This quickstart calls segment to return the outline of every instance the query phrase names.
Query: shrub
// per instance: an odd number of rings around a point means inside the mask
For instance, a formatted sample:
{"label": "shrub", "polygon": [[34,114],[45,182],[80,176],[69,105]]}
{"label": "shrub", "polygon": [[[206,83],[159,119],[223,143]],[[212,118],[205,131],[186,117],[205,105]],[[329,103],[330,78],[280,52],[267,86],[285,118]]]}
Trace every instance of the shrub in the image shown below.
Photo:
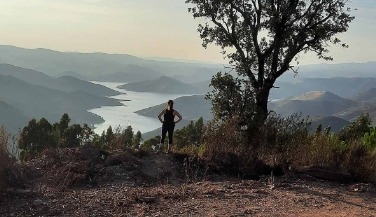
{"label": "shrub", "polygon": [[[372,128],[370,134],[365,134],[362,138],[357,135],[361,134],[368,126],[367,122],[360,121],[345,129],[338,135],[332,133],[316,131],[316,133],[307,135],[305,139],[301,139],[299,145],[295,147],[295,151],[287,155],[290,157],[292,166],[297,166],[301,165],[308,166],[329,166],[345,170],[351,173],[354,178],[359,181],[376,182],[376,152],[372,145]],[[345,138],[348,141],[342,141],[345,131],[353,133]],[[358,120],[365,118],[361,117]]]}
{"label": "shrub", "polygon": [[52,125],[44,118],[43,118],[38,121],[35,119],[30,120],[27,126],[24,127],[20,134],[20,138],[18,142],[18,147],[22,150],[21,155],[22,159],[26,159],[29,156],[40,152],[48,147],[53,147],[56,145],[52,129],[53,129]]}
{"label": "shrub", "polygon": [[123,149],[132,147],[133,142],[134,138],[134,134],[133,130],[131,126],[127,126],[127,128],[123,129],[120,126],[114,130],[116,131],[114,133],[111,127],[111,126],[107,129],[107,133],[103,132],[102,137],[100,140],[102,142],[101,146],[106,149],[111,150]]}
{"label": "shrub", "polygon": [[238,125],[238,121],[236,118],[232,118],[225,121],[214,120],[210,122],[205,126],[203,135],[204,139],[205,147],[205,152],[201,155],[208,160],[212,160],[217,159],[217,156],[223,153],[231,153],[239,155],[244,147],[244,142],[243,137]]}
{"label": "shrub", "polygon": [[0,129],[0,190],[4,190],[8,187],[16,187],[20,186],[24,182],[23,177],[21,173],[20,167],[17,163],[17,161],[15,157],[13,157],[9,151],[8,147],[8,143],[10,139],[10,135],[8,134],[3,126],[1,126]]}
{"label": "shrub", "polygon": [[374,149],[376,148],[376,127],[374,127],[369,129],[371,130],[363,135],[365,136],[362,137],[362,142],[365,146],[369,148]]}
{"label": "shrub", "polygon": [[247,144],[250,140],[245,137],[245,132],[239,124],[239,120],[235,118],[224,120],[213,120],[206,124],[203,131],[203,136],[202,145],[198,146],[188,146],[182,149],[184,153],[198,156],[206,162],[209,167],[212,166],[221,172],[242,175],[252,175],[252,172],[259,174],[263,166],[271,168],[281,166],[285,169],[290,166],[328,166],[349,171],[356,180],[364,181],[376,182],[376,161],[375,138],[375,128],[370,128],[369,115],[363,115],[347,127],[342,130],[339,134],[331,133],[329,127],[323,130],[322,127],[317,128],[316,132],[309,133],[310,122],[306,119],[301,118],[300,114],[295,114],[289,117],[282,117],[275,114],[271,114],[262,127],[258,130],[258,134],[253,134],[252,142],[257,142],[257,144]]}
{"label": "shrub", "polygon": [[8,143],[8,139],[9,137],[4,128],[5,127],[1,127],[0,130],[0,190],[2,190],[8,187],[9,183],[8,182],[8,178],[6,174],[6,170],[9,166],[11,162],[11,161],[8,155],[7,145]]}
{"label": "shrub", "polygon": [[370,128],[372,121],[369,115],[370,114],[362,114],[353,122],[347,126],[338,133],[340,140],[347,142],[351,142],[352,140],[356,140],[361,138],[366,133],[370,131]]}
{"label": "shrub", "polygon": [[186,126],[185,126],[181,129],[179,129],[175,130],[173,140],[175,145],[177,149],[187,149],[187,147],[191,146],[190,149],[196,149],[201,145],[202,141],[203,132],[204,124],[203,119],[201,116],[196,122],[192,121]]}
{"label": "shrub", "polygon": [[27,160],[36,156],[44,150],[50,148],[55,148],[59,147],[62,148],[69,147],[67,148],[77,147],[86,143],[90,142],[94,137],[94,133],[88,125],[84,123],[83,127],[78,124],[74,124],[69,126],[70,119],[68,114],[64,114],[61,118],[60,122],[52,124],[50,124],[46,118],[42,118],[38,121],[35,119],[30,120],[27,126],[22,129],[18,143],[18,147],[21,151],[20,155],[20,159],[23,161]]}
{"label": "shrub", "polygon": [[376,152],[368,147],[358,140],[359,141],[354,141],[350,143],[346,157],[344,161],[345,167],[358,181],[363,181],[372,182],[376,183]]}
{"label": "shrub", "polygon": [[343,159],[346,151],[346,147],[342,144],[337,135],[324,133],[320,134],[315,133],[315,134],[308,135],[304,142],[300,144],[295,151],[293,166],[304,165],[329,166],[340,167],[343,162]]}
{"label": "shrub", "polygon": [[204,136],[203,145],[197,148],[197,155],[206,162],[208,171],[217,172],[236,176],[254,178],[255,173],[256,153],[247,144],[247,139],[244,135],[245,132],[240,129],[239,124],[239,120],[236,118],[232,118],[225,121],[215,120],[208,123],[204,128]]}
{"label": "shrub", "polygon": [[160,136],[156,136],[156,137],[149,139],[145,141],[144,142],[141,146],[141,149],[146,151],[148,150],[152,150],[152,147],[154,147],[160,143],[161,138]]}
{"label": "shrub", "polygon": [[258,154],[261,159],[269,164],[278,165],[286,165],[290,164],[295,161],[296,155],[296,150],[305,143],[306,145],[309,138],[308,130],[310,123],[307,119],[303,119],[300,114],[295,114],[288,117],[284,117],[271,113],[268,118],[262,127],[258,136],[260,142],[258,152]]}

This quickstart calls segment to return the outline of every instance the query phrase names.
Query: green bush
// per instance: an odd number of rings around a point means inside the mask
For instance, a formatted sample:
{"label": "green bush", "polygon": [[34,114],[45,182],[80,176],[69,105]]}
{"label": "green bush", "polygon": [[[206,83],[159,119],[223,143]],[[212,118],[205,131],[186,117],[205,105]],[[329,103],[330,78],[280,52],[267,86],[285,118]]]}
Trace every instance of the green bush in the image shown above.
{"label": "green bush", "polygon": [[38,121],[35,119],[30,120],[27,126],[24,127],[20,134],[20,138],[18,142],[18,146],[21,150],[21,160],[26,160],[30,157],[35,155],[40,152],[49,147],[56,147],[57,143],[56,138],[53,131],[53,127],[44,117]]}
{"label": "green bush", "polygon": [[372,127],[374,128],[370,128],[370,132],[365,133],[363,137],[362,138],[362,142],[365,146],[369,148],[374,149],[376,148],[376,127]]}
{"label": "green bush", "polygon": [[357,140],[361,138],[365,133],[369,132],[372,121],[368,114],[362,114],[353,122],[347,126],[338,133],[340,140],[347,142],[347,143],[352,141],[353,140]]}
{"label": "green bush", "polygon": [[126,127],[128,128],[123,129],[119,127],[114,130],[113,130],[111,126],[109,126],[107,130],[102,132],[101,136],[97,135],[96,134],[92,140],[92,143],[96,146],[102,148],[106,150],[117,150],[131,148],[139,148],[142,140],[142,136],[140,131],[138,131],[135,135],[131,126]]}
{"label": "green bush", "polygon": [[146,151],[150,150],[148,151],[152,150],[152,147],[154,147],[160,143],[161,138],[160,136],[156,136],[156,137],[149,139],[145,141],[144,142],[141,146],[141,149]]}
{"label": "green bush", "polygon": [[188,146],[192,146],[196,148],[197,148],[201,145],[204,125],[203,119],[201,116],[196,122],[192,121],[186,126],[185,126],[181,129],[179,129],[175,130],[173,139],[175,147],[177,150],[187,148]]}
{"label": "green bush", "polygon": [[20,155],[20,159],[23,161],[35,156],[42,151],[48,148],[66,148],[77,147],[83,144],[91,141],[94,136],[94,132],[85,124],[82,126],[78,124],[74,124],[69,126],[70,118],[68,114],[64,114],[61,118],[60,122],[54,124],[50,124],[46,118],[42,118],[38,121],[35,119],[30,120],[27,126],[22,129],[18,143],[18,147],[21,151]]}
{"label": "green bush", "polygon": [[336,134],[325,134],[327,133],[319,134],[315,133],[308,135],[304,142],[299,145],[295,151],[294,159],[293,163],[295,166],[306,165],[330,166],[341,167],[346,150]]}

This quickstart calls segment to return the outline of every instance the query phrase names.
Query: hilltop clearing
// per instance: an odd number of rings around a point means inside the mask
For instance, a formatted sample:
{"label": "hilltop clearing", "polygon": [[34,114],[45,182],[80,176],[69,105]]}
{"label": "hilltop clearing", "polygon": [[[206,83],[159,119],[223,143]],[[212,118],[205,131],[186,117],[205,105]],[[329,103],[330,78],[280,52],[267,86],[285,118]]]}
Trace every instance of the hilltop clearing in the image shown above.
{"label": "hilltop clearing", "polygon": [[376,210],[376,192],[373,186],[366,184],[341,184],[318,180],[310,176],[290,172],[281,177],[261,176],[259,180],[244,180],[209,171],[202,173],[195,160],[182,154],[171,154],[155,153],[133,150],[109,152],[87,145],[79,148],[63,149],[56,151],[45,151],[40,158],[29,161],[28,169],[24,171],[29,180],[23,189],[4,190],[0,195],[0,216],[7,216],[362,216],[373,216]]}

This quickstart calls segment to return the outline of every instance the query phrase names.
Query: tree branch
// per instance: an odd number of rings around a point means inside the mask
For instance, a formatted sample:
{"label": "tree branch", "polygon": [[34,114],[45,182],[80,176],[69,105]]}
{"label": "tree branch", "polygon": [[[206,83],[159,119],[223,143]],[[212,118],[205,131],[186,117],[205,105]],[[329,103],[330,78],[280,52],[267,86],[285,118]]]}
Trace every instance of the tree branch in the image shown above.
{"label": "tree branch", "polygon": [[[231,43],[232,43],[241,57],[243,64],[247,65],[248,61],[243,50],[239,44],[237,40],[237,38],[235,32],[231,32],[227,31],[223,24],[216,20],[215,16],[213,14],[211,17],[212,22],[220,28],[221,28],[223,32]],[[244,68],[244,65],[242,66],[244,71],[245,70],[247,75],[250,79],[253,85],[257,86],[257,82],[255,77],[250,67]],[[235,25],[233,22],[233,26]]]}

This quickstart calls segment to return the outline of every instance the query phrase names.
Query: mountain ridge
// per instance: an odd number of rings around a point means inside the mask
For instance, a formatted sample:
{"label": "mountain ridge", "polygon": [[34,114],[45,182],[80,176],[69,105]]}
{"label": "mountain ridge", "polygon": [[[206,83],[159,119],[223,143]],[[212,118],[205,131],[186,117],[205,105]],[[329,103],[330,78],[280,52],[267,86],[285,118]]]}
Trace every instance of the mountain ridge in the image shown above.
{"label": "mountain ridge", "polygon": [[21,67],[15,66],[10,64],[6,64],[2,63],[0,66],[0,75],[8,76],[7,75],[17,78],[26,82],[34,85],[41,86],[53,89],[67,92],[82,91],[90,93],[94,93],[101,96],[109,96],[118,95],[119,92],[103,86],[86,81],[70,76],[64,76],[56,78],[50,76],[38,71]]}
{"label": "mountain ridge", "polygon": [[[206,100],[204,95],[194,95],[190,96],[184,96],[174,99],[174,108],[182,114],[184,120],[192,120],[197,119],[201,117],[205,120],[211,120],[213,117],[210,107],[210,101]],[[136,111],[135,113],[143,116],[150,117],[156,117],[161,110],[166,109],[166,102],[158,105]]]}
{"label": "mountain ridge", "polygon": [[372,88],[365,91],[360,92],[352,97],[351,98],[358,101],[367,102],[376,102],[376,88]]}
{"label": "mountain ridge", "polygon": [[120,85],[119,88],[124,89],[129,91],[144,92],[164,93],[175,94],[202,94],[205,90],[201,90],[199,85],[194,86],[196,85],[189,84],[182,82],[170,77],[166,76],[162,76],[153,80],[149,80],[131,83]]}
{"label": "mountain ridge", "polygon": [[311,116],[330,116],[336,113],[356,105],[360,103],[349,99],[343,98],[335,94],[331,93],[327,91],[314,91],[299,96],[293,97],[275,102],[270,102],[270,109],[275,111],[285,116],[291,115],[295,113],[300,113],[304,116],[310,115]]}
{"label": "mountain ridge", "polygon": [[[0,75],[0,100],[17,109],[25,116],[29,119],[36,118],[38,119],[44,117],[51,121],[58,121],[63,113],[68,113],[72,119],[72,122],[92,124],[104,122],[102,118],[87,111],[89,109],[106,105],[122,105],[117,100],[105,97],[95,95],[84,92],[65,92],[41,86],[34,85],[9,75]],[[10,126],[10,123],[5,124]]]}
{"label": "mountain ridge", "polygon": [[[39,71],[54,77],[66,74],[71,71],[70,75],[79,75],[87,80],[96,80],[105,81],[107,75],[111,77],[111,74],[117,74],[118,77],[117,82],[130,82],[144,80],[145,76],[137,79],[133,78],[131,81],[126,77],[131,75],[137,77],[137,73],[133,73],[130,65],[136,65],[140,67],[142,72],[146,74],[151,74],[150,69],[160,74],[175,78],[187,83],[193,83],[207,80],[220,71],[226,71],[224,64],[220,63],[216,64],[184,62],[179,61],[162,61],[145,59],[128,54],[110,54],[102,52],[65,52],[42,48],[36,49],[31,49],[21,48],[14,46],[0,45],[0,62],[16,65],[22,67]],[[363,63],[318,64],[299,66],[299,74],[295,75],[292,71],[287,72],[279,78],[279,81],[293,81],[295,77],[299,79],[321,77],[321,78],[338,77],[375,77],[376,73],[375,69],[376,65],[376,61],[370,61]]]}
{"label": "mountain ridge", "polygon": [[[168,62],[143,59],[138,57],[127,54],[86,53],[72,52],[63,52],[40,48],[38,49],[28,49],[4,45],[0,45],[0,62],[6,63],[42,72],[48,75],[55,77],[59,76],[68,72],[78,73],[88,80],[103,79],[103,76],[110,75],[116,73],[132,73],[133,77],[138,74],[130,72],[129,65],[137,65],[147,70],[143,70],[147,74],[149,68],[161,74],[171,76],[182,74],[194,74],[199,69],[207,69],[207,73],[201,73],[199,76],[189,77],[190,81],[195,82],[208,79],[217,72],[223,69],[223,65],[218,65],[217,68],[211,64],[209,65],[193,63],[179,62]],[[128,82],[126,79],[124,80],[118,80],[118,82]]]}

